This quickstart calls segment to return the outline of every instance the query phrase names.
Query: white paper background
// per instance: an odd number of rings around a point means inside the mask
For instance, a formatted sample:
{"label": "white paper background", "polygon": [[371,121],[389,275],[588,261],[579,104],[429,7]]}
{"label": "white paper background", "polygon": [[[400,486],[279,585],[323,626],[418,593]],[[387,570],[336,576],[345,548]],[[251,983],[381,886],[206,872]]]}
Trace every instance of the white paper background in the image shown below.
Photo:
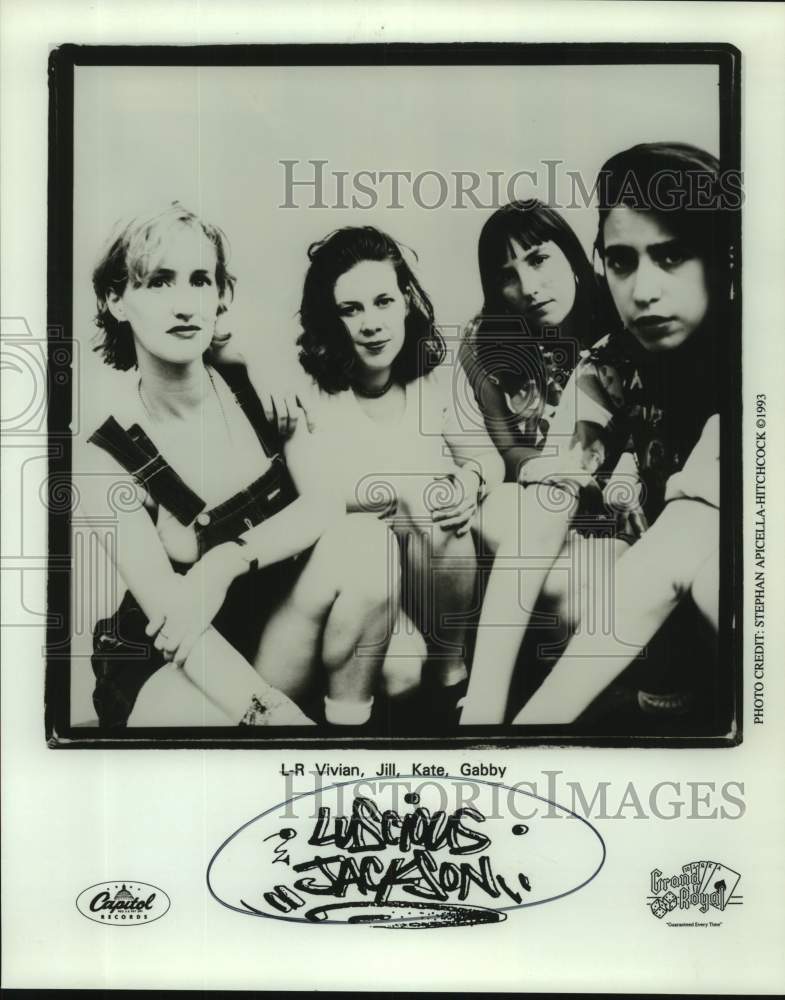
{"label": "white paper background", "polygon": [[[43,509],[22,502],[17,451],[4,452],[3,521],[3,633],[2,706],[3,762],[3,983],[4,987],[339,988],[478,990],[677,990],[685,992],[779,992],[785,985],[785,903],[785,816],[781,778],[785,754],[783,681],[776,669],[783,636],[776,609],[782,606],[782,528],[771,512],[782,496],[783,476],[770,462],[768,488],[766,725],[753,727],[749,714],[751,670],[745,670],[745,741],[737,750],[665,751],[526,749],[479,756],[508,765],[505,781],[544,780],[544,770],[564,771],[560,781],[611,782],[609,800],[617,804],[632,777],[642,797],[659,781],[678,781],[689,811],[689,782],[743,782],[746,811],[741,820],[635,819],[631,808],[619,819],[596,821],[609,849],[602,875],[575,897],[511,915],[505,924],[456,930],[383,934],[364,928],[294,926],[239,916],[215,904],[205,891],[204,872],[211,853],[237,827],[283,797],[280,763],[324,761],[329,754],[221,751],[57,752],[46,749],[43,736],[43,639],[45,526]],[[538,4],[430,5],[361,6],[332,4],[330,10],[244,3],[6,3],[2,6],[2,316],[24,317],[35,338],[45,336],[47,102],[46,58],[53,44],[419,40],[580,41],[728,41],[742,49],[745,190],[744,241],[745,447],[753,442],[753,396],[768,393],[771,460],[784,425],[777,377],[785,362],[782,336],[785,137],[781,122],[785,83],[782,7],[750,4]],[[720,928],[668,928],[644,906],[652,867],[671,872],[700,857],[720,861],[741,872],[744,904],[725,914]],[[174,900],[169,915],[145,929],[106,928],[82,919],[73,906],[79,891],[97,882],[120,877],[160,885]],[[369,771],[391,754],[357,753]],[[467,756],[457,751],[438,755],[454,771]],[[435,755],[400,753],[399,768]],[[750,660],[750,621],[744,650]]]}

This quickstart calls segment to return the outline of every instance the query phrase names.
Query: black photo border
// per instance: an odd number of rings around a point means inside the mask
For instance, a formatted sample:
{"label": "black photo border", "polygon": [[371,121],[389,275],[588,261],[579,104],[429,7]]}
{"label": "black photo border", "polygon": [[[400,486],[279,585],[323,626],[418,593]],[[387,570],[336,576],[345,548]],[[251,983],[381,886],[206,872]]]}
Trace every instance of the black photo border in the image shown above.
{"label": "black photo border", "polygon": [[742,741],[742,687],[743,681],[742,458],[741,211],[726,213],[726,243],[734,249],[734,292],[721,373],[726,404],[721,421],[721,562],[719,660],[720,715],[730,721],[727,734],[708,733],[691,736],[579,736],[569,726],[505,727],[476,726],[446,737],[314,737],[310,728],[271,727],[264,731],[225,727],[140,728],[103,736],[101,730],[70,725],[71,561],[71,503],[63,501],[63,484],[71,485],[71,436],[73,377],[73,299],[74,71],[76,66],[275,66],[535,65],[713,64],[719,69],[720,159],[722,170],[741,170],[741,52],[728,43],[367,43],[357,44],[215,45],[181,46],[89,46],[65,44],[50,52],[47,275],[49,495],[45,736],[50,748],[159,749],[193,748],[434,750],[484,747],[501,749],[532,745],[671,748],[730,747]]}

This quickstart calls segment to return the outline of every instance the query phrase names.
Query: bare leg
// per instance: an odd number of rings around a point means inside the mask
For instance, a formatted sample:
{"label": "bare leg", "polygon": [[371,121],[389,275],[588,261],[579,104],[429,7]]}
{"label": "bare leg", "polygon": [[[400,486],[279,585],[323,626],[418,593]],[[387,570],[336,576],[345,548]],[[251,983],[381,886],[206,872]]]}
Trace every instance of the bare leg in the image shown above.
{"label": "bare leg", "polygon": [[424,489],[422,483],[413,481],[399,488],[397,508],[389,523],[400,542],[406,579],[404,590],[407,612],[419,630],[426,644],[426,657],[422,677],[424,685],[435,684],[437,688],[452,687],[466,679],[466,633],[476,577],[476,559],[474,541],[470,532],[458,537],[452,529],[445,529],[433,520],[435,495],[431,491],[439,488],[436,480],[428,479]]}
{"label": "bare leg", "polygon": [[182,669],[162,667],[143,686],[129,721],[130,726],[237,725],[250,709],[256,707],[253,725],[308,725],[313,724],[290,699],[266,683],[219,632],[212,627],[207,629],[195,646]]}
{"label": "bare leg", "polygon": [[696,576],[691,588],[692,597],[697,607],[714,629],[718,632],[719,624],[719,548],[703,565]]}
{"label": "bare leg", "polygon": [[412,617],[423,635],[427,649],[427,669],[431,679],[445,687],[465,680],[467,675],[465,663],[466,618],[471,609],[476,569],[474,542],[470,533],[460,537],[433,524],[424,529],[416,525],[410,532],[406,547],[406,569],[410,588]]}
{"label": "bare leg", "polygon": [[361,702],[371,699],[387,647],[399,602],[399,566],[397,544],[387,527],[372,515],[352,514],[324,534],[313,550],[291,593],[273,615],[264,632],[255,663],[256,670],[272,685],[295,699],[305,694],[320,663],[327,669],[327,697],[338,701]]}
{"label": "bare leg", "polygon": [[188,678],[184,671],[162,668],[152,675],[142,688],[128,721],[129,727],[146,726],[232,726],[237,724],[238,719],[233,719],[208,699]]}
{"label": "bare leg", "polygon": [[719,516],[717,509],[691,500],[678,500],[668,504],[653,527],[617,561],[614,583],[614,613],[611,631],[580,631],[573,639],[547,679],[515,718],[515,724],[571,723],[611,681],[622,672],[649,641],[692,585],[717,549]]}
{"label": "bare leg", "polygon": [[564,546],[543,584],[540,602],[541,609],[553,619],[553,628],[548,630],[538,646],[538,655],[553,656],[573,634],[581,622],[584,629],[591,630],[609,628],[609,619],[612,613],[614,567],[616,562],[629,548],[629,542],[611,537],[587,537],[570,530]]}
{"label": "bare leg", "polygon": [[419,631],[404,610],[400,608],[395,626],[392,639],[389,645],[382,670],[382,679],[384,690],[388,697],[394,699],[401,698],[415,691],[421,683],[422,666],[427,654],[425,643]]}
{"label": "bare leg", "polygon": [[507,484],[500,487],[487,498],[481,509],[481,542],[497,552],[484,599],[470,681],[460,724],[500,724],[503,720],[510,686],[518,654],[532,611],[545,579],[564,543],[575,502],[566,492],[532,485],[524,489],[516,484]]}

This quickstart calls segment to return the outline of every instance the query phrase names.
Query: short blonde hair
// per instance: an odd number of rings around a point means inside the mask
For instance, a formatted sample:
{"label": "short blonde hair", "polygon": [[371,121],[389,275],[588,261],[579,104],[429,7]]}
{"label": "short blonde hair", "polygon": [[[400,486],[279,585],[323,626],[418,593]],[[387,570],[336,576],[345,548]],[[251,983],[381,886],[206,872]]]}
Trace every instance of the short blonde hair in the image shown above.
{"label": "short blonde hair", "polygon": [[218,315],[226,310],[234,292],[235,279],[228,269],[229,246],[227,238],[221,229],[203,220],[176,201],[162,211],[136,216],[116,224],[94,269],[93,284],[97,302],[96,324],[103,333],[95,349],[102,353],[105,362],[116,369],[126,370],[136,366],[136,353],[132,334],[128,323],[119,321],[111,313],[106,300],[110,291],[121,297],[130,281],[137,288],[154,269],[154,262],[175,226],[199,228],[216,250],[216,282],[220,298]]}

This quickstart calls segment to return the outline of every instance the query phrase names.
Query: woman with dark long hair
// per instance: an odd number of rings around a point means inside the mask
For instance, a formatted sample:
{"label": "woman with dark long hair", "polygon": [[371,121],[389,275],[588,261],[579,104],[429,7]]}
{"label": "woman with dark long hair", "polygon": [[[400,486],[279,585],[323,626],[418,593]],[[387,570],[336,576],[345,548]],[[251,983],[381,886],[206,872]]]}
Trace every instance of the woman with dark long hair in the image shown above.
{"label": "woman with dark long hair", "polygon": [[597,334],[597,284],[594,270],[576,234],[556,210],[536,200],[511,202],[493,213],[483,226],[478,243],[478,261],[483,294],[482,310],[465,332],[459,357],[479,404],[489,432],[505,462],[506,481],[518,482],[522,464],[540,452],[560,397],[583,348],[594,342]]}
{"label": "woman with dark long hair", "polygon": [[[518,550],[527,583],[527,601],[515,600],[491,579],[489,594],[497,621],[501,612],[505,626],[494,634],[495,653],[484,647],[482,628],[462,723],[501,721],[505,711],[513,658],[526,629],[543,571],[524,567],[535,554],[543,565],[557,558],[574,517],[583,509],[606,510],[612,549],[602,578],[612,581],[617,558],[631,559],[639,538],[661,513],[667,501],[684,487],[668,485],[682,469],[693,492],[698,469],[714,469],[717,463],[705,460],[716,441],[716,424],[708,421],[717,411],[717,319],[723,299],[722,241],[717,238],[718,213],[673,199],[681,189],[695,190],[691,179],[698,175],[716,190],[719,165],[711,155],[683,143],[645,143],[610,159],[601,172],[599,230],[596,244],[617,317],[613,327],[581,360],[563,394],[548,431],[545,450],[522,464],[520,479],[525,485],[524,539]],[[590,592],[588,606],[601,613],[605,595]],[[686,462],[700,439],[704,442],[688,476]],[[661,706],[668,698],[642,696],[641,705]],[[717,495],[710,483],[705,490],[707,499]],[[555,680],[547,681],[552,706]],[[636,628],[637,643],[646,629]],[[705,560],[712,554],[699,545]],[[525,711],[516,721],[529,721]],[[498,667],[500,642],[503,668]]]}
{"label": "woman with dark long hair", "polygon": [[[718,162],[711,154],[682,143],[651,143],[634,147],[611,158],[602,168],[597,248],[620,323],[618,329],[598,344],[577,374],[576,433],[601,443],[606,468],[620,448],[632,452],[640,481],[641,507],[649,528],[616,563],[611,600],[613,628],[606,632],[585,630],[575,636],[545,682],[513,720],[516,724],[573,722],[655,636],[660,641],[637,694],[638,708],[650,715],[673,716],[695,714],[701,680],[692,669],[695,661],[714,660],[710,640],[696,656],[695,634],[716,632],[718,621],[720,390],[719,355],[725,345],[730,289],[730,254],[723,228]],[[605,422],[581,421],[588,398],[604,402]]]}
{"label": "woman with dark long hair", "polygon": [[[577,235],[557,210],[537,200],[511,202],[498,210],[484,224],[478,243],[478,261],[483,294],[483,308],[464,333],[459,357],[490,434],[504,460],[506,483],[485,504],[479,528],[483,546],[494,556],[478,630],[472,677],[462,721],[501,723],[523,636],[520,617],[545,597],[547,611],[565,621],[585,583],[585,572],[565,584],[564,573],[551,572],[550,560],[560,552],[568,560],[574,552],[599,551],[605,564],[623,543],[603,536],[609,517],[596,494],[585,491],[577,530],[565,535],[561,521],[553,518],[536,490],[522,491],[527,465],[540,456],[546,441],[558,438],[557,421],[563,394],[582,353],[599,336],[600,297],[596,274]],[[569,498],[561,503],[568,521],[577,508]],[[596,560],[583,558],[580,565],[587,567]],[[557,628],[550,640],[556,642],[561,630]]]}

